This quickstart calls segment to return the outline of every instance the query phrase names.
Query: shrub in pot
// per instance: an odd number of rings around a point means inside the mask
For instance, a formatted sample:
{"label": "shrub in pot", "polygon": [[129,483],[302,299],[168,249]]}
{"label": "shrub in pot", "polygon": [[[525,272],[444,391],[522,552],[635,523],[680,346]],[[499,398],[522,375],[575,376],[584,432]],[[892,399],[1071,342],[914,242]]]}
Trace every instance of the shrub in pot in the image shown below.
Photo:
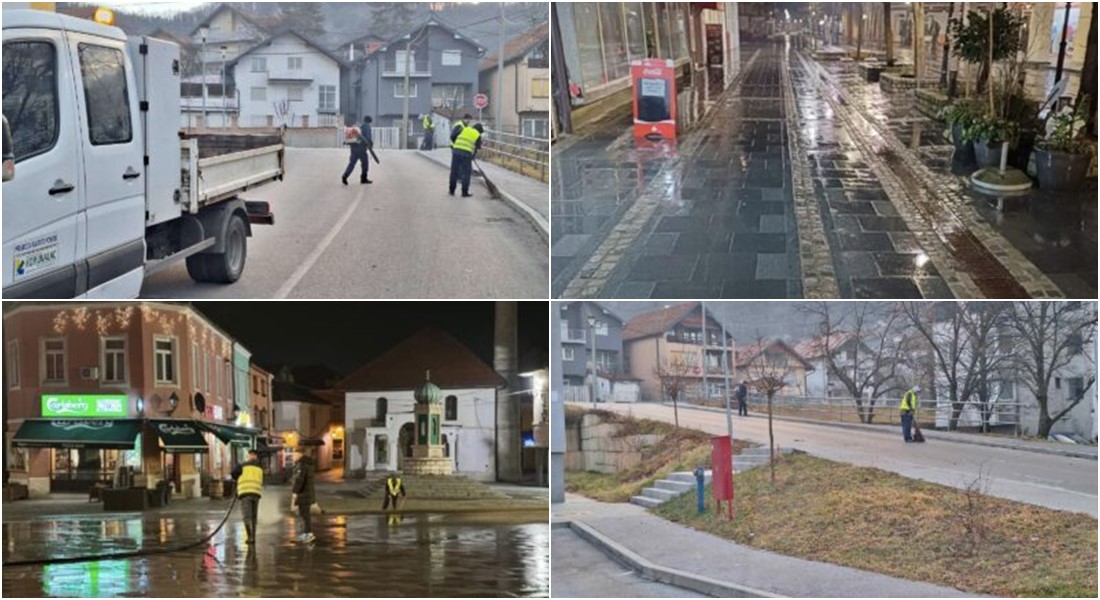
{"label": "shrub in pot", "polygon": [[940,119],[945,121],[950,128],[952,142],[955,148],[955,159],[967,162],[974,162],[974,150],[973,141],[965,137],[965,131],[967,127],[971,126],[980,113],[979,109],[973,101],[967,99],[963,99],[944,107],[938,115]]}
{"label": "shrub in pot", "polygon": [[1002,118],[983,115],[976,118],[969,126],[964,129],[964,136],[974,142],[975,157],[978,168],[998,167],[1000,163],[1002,144],[1007,141],[1011,150],[1016,143],[1019,131],[1016,123]]}
{"label": "shrub in pot", "polygon": [[1087,173],[1090,158],[1087,140],[1083,136],[1087,117],[1084,107],[1089,106],[1089,102],[1080,102],[1076,110],[1066,107],[1053,116],[1047,133],[1037,144],[1035,152],[1037,175],[1041,189],[1051,191],[1067,191],[1076,189],[1081,185]]}

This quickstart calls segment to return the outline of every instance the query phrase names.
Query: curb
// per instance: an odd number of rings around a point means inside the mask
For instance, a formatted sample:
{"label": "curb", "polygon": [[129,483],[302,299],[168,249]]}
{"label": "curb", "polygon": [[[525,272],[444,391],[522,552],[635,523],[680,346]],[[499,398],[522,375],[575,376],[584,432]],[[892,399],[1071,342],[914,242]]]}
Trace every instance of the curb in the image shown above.
{"label": "curb", "polygon": [[614,559],[630,568],[646,579],[675,586],[687,590],[714,597],[753,598],[776,598],[781,596],[750,587],[724,582],[675,569],[657,565],[640,556],[600,533],[583,522],[577,521],[561,521],[551,528],[569,528],[583,539]]}
{"label": "curb", "polygon": [[[1098,461],[1098,455],[1082,452],[1072,447],[1054,447],[1048,448],[1024,446],[1015,446],[1008,444],[991,442],[981,438],[976,439],[951,437],[940,435],[938,431],[922,429],[922,433],[927,437],[951,442],[997,448],[1016,450],[1041,454],[1054,455]],[[772,419],[826,426],[851,430],[884,432],[884,429],[879,426],[862,424],[820,421],[787,416],[774,415]],[[717,413],[725,413],[722,409],[700,406],[684,406],[690,410],[694,410]],[[661,402],[662,407],[667,404]]]}
{"label": "curb", "polygon": [[[550,234],[548,221],[538,212],[518,199],[510,193],[498,185],[497,188],[505,202],[508,204],[531,224],[537,230],[544,241],[549,241]],[[450,166],[433,155],[422,150],[416,150],[417,154],[436,164],[449,168]]]}

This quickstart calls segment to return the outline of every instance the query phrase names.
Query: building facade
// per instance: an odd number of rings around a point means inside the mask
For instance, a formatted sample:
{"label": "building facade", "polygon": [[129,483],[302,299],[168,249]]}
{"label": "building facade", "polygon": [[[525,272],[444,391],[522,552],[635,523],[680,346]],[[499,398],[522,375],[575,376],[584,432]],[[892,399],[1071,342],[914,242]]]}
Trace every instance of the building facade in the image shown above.
{"label": "building facade", "polygon": [[[490,98],[489,114],[496,115],[495,103],[501,103],[501,123],[492,123],[492,129],[508,133],[543,139],[549,139],[550,80],[549,49],[549,22],[508,40],[503,49],[504,67],[502,81],[498,81],[499,53],[495,53],[481,61],[479,86],[481,91]],[[498,99],[498,89],[502,91],[502,96]]]}
{"label": "building facade", "polygon": [[248,423],[234,374],[235,341],[186,304],[146,303],[70,303],[21,305],[4,315],[5,379],[4,383],[6,479],[26,485],[35,497],[55,491],[82,491],[117,479],[120,468],[133,468],[135,484],[152,487],[161,481],[171,482],[177,494],[187,497],[199,496],[202,478],[224,479],[258,433]]}
{"label": "building facade", "polygon": [[190,32],[190,48],[184,62],[193,61],[196,74],[186,75],[181,79],[182,126],[199,128],[206,127],[226,127],[239,122],[236,88],[231,85],[231,72],[226,68],[229,61],[235,60],[245,50],[259,43],[269,35],[267,24],[227,4],[221,4]]}
{"label": "building facade", "polygon": [[498,403],[508,399],[499,397],[498,390],[506,385],[506,380],[459,342],[442,331],[429,329],[421,331],[349,375],[339,386],[344,391],[347,456],[346,476],[355,477],[374,471],[402,471],[406,457],[411,457],[415,428],[414,420],[415,390],[427,380],[438,386],[444,398],[441,428],[445,456],[451,460],[453,473],[481,481],[498,480],[498,455],[502,451],[498,442],[497,421]]}
{"label": "building facade", "polygon": [[638,382],[625,370],[623,359],[623,322],[596,302],[565,302],[556,304],[559,308],[562,368],[559,372],[564,386],[563,391],[568,402],[592,402],[592,394],[590,376],[593,346],[595,347],[595,363],[597,376],[596,395],[597,401],[637,401]]}
{"label": "building facade", "polygon": [[734,381],[748,380],[750,388],[754,387],[753,382],[761,377],[775,377],[782,374],[785,383],[784,387],[778,391],[777,396],[805,398],[808,394],[808,375],[814,370],[814,366],[797,352],[793,347],[781,340],[765,340],[751,345],[740,346],[736,353],[736,369],[734,375]]}
{"label": "building facade", "polygon": [[725,374],[728,370],[731,378],[737,375],[733,364],[734,340],[728,333],[723,340],[721,324],[708,314],[704,320],[700,303],[686,303],[638,315],[627,322],[623,330],[623,339],[627,370],[640,381],[642,401],[659,402],[665,398],[659,375],[660,371],[682,369],[689,382],[681,399],[724,397],[726,386]]}

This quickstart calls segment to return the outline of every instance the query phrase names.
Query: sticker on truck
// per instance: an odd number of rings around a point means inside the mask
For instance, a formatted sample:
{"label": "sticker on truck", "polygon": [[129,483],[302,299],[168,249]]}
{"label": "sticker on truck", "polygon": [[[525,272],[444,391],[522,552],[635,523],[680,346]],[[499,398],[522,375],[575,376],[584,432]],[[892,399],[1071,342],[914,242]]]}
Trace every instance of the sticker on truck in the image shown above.
{"label": "sticker on truck", "polygon": [[47,269],[54,266],[58,261],[58,241],[56,233],[33,240],[18,244],[14,248],[14,276],[18,279],[32,274],[38,271]]}

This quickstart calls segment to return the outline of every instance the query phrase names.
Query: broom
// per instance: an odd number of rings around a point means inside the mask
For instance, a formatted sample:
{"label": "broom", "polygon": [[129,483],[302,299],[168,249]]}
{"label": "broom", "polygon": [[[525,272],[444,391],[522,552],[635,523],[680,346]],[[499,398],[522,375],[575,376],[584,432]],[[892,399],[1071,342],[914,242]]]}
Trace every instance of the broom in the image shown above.
{"label": "broom", "polygon": [[474,164],[483,179],[492,199],[500,200],[502,196],[499,189],[487,176],[476,159],[473,159]]}

